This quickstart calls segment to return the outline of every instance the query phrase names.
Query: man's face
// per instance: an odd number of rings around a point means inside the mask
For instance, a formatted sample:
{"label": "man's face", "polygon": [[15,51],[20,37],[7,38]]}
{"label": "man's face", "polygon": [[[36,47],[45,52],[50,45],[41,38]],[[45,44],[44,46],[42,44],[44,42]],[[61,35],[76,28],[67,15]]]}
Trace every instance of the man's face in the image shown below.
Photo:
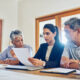
{"label": "man's face", "polygon": [[66,25],[64,29],[66,34],[67,39],[77,43],[78,41],[80,44],[80,32],[77,30],[73,30],[68,26],[70,25]]}
{"label": "man's face", "polygon": [[14,46],[15,44],[15,47],[19,48],[23,47],[23,40],[22,36],[16,36],[14,40],[12,42]]}
{"label": "man's face", "polygon": [[50,43],[53,41],[56,34],[56,32],[52,33],[49,29],[45,28],[44,30],[43,28],[43,33],[45,41],[49,44]]}

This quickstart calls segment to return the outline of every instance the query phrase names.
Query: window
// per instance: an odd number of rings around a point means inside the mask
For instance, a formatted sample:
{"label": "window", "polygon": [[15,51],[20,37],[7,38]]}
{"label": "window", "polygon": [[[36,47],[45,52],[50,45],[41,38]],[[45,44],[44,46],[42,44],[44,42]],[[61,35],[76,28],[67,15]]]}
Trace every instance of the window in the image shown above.
{"label": "window", "polygon": [[41,17],[37,18],[36,19],[35,35],[35,45],[36,43],[35,49],[36,53],[38,49],[40,44],[44,42],[45,42],[43,38],[43,34],[42,36],[43,32],[42,33],[43,30],[43,25],[47,23],[51,23],[57,26],[58,26],[60,37],[59,35],[61,42],[65,43],[64,42],[64,38],[67,42],[65,35],[64,34],[64,22],[70,18],[73,17],[79,17],[80,19],[80,8],[76,8],[78,9],[74,9],[66,11],[53,14]]}

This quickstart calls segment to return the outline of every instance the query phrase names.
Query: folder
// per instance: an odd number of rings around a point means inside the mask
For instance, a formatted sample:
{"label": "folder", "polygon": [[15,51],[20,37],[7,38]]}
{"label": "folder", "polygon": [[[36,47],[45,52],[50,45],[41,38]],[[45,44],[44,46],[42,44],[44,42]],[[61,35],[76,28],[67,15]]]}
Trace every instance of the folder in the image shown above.
{"label": "folder", "polygon": [[77,70],[73,69],[61,68],[51,68],[53,69],[48,69],[40,71],[41,72],[45,73],[49,73],[62,74],[68,74],[73,72],[77,72],[75,71]]}
{"label": "folder", "polygon": [[40,66],[41,67],[31,66],[26,66],[16,65],[12,65],[4,64],[0,64],[0,69],[6,69],[19,70],[29,70],[29,71],[42,69],[44,68]]}

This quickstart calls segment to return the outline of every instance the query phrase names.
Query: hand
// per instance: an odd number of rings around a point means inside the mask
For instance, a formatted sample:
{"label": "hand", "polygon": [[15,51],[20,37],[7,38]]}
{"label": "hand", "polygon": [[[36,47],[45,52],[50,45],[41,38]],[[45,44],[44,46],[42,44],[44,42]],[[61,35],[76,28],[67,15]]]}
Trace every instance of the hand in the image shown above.
{"label": "hand", "polygon": [[78,69],[79,67],[79,60],[73,60],[71,59],[69,64],[69,68],[74,69]]}
{"label": "hand", "polygon": [[5,61],[1,60],[0,59],[0,64],[5,64]]}
{"label": "hand", "polygon": [[79,60],[76,60],[70,59],[66,57],[62,57],[60,65],[62,66],[60,67],[69,68],[78,69],[79,68],[79,64],[78,66],[79,63]]}
{"label": "hand", "polygon": [[63,56],[61,60],[60,65],[61,67],[68,68],[69,66],[70,61],[69,58]]}
{"label": "hand", "polygon": [[5,64],[14,65],[19,64],[19,60],[15,59],[17,60],[12,60],[8,59],[4,61]]}
{"label": "hand", "polygon": [[11,50],[10,52],[12,56],[12,57],[17,58],[13,50]]}
{"label": "hand", "polygon": [[45,62],[41,60],[33,58],[28,58],[29,61],[35,66],[43,66],[43,65]]}

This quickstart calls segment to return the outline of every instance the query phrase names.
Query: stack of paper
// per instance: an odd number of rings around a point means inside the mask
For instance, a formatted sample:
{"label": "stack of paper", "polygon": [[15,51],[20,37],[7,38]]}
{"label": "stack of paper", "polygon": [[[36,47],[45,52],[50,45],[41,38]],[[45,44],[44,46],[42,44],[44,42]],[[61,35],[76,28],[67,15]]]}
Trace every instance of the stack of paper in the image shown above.
{"label": "stack of paper", "polygon": [[13,48],[13,50],[19,61],[25,65],[33,66],[28,60],[28,58],[32,57],[31,53],[30,53],[29,49],[25,48]]}

